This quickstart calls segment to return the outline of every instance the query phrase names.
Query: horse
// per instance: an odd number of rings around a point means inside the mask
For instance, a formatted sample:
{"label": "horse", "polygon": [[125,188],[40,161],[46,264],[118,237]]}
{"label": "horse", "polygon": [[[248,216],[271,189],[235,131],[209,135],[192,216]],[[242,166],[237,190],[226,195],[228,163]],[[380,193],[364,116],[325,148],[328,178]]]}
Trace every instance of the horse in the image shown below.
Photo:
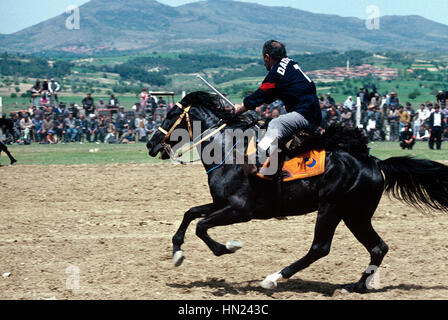
{"label": "horse", "polygon": [[[386,193],[414,207],[438,210],[446,213],[448,209],[448,167],[433,161],[408,157],[397,157],[381,160],[370,155],[367,138],[360,130],[344,128],[336,125],[326,129],[324,133],[303,140],[303,150],[315,148],[326,151],[325,172],[318,176],[283,183],[280,199],[282,204],[280,210],[275,199],[276,183],[252,175],[246,176],[238,163],[227,163],[218,165],[202,162],[208,174],[208,183],[213,202],[192,208],[185,213],[179,228],[173,237],[173,263],[177,268],[186,259],[181,248],[188,227],[194,219],[203,218],[197,223],[196,234],[216,256],[233,253],[242,248],[242,242],[234,240],[222,244],[212,239],[207,232],[210,228],[247,222],[254,219],[262,220],[303,215],[317,211],[317,217],[312,244],[306,255],[278,272],[268,275],[260,284],[265,289],[275,289],[279,282],[287,280],[316,261],[328,255],[336,228],[342,220],[355,237],[366,249],[370,255],[370,263],[358,282],[344,286],[345,291],[363,293],[371,289],[368,283],[388,252],[388,246],[373,228],[371,221],[382,195]],[[165,120],[147,144],[149,156],[155,157],[161,152],[161,159],[169,159],[177,142],[168,136],[176,129],[191,130],[191,121],[200,121],[202,133],[208,132],[224,122],[228,128],[242,128],[241,121],[232,114],[224,110],[216,97],[206,92],[199,91],[188,94],[173,108],[169,111]],[[199,141],[198,152],[211,147],[224,148],[222,136],[227,134],[222,129],[216,136]]]}
{"label": "horse", "polygon": [[[14,136],[13,125],[14,127],[13,121],[9,120],[11,119],[0,118],[0,128],[6,129],[12,136]],[[0,141],[0,155],[2,151],[6,153],[10,160],[10,165],[14,165],[17,161],[11,154],[5,144],[2,143],[2,141]]]}

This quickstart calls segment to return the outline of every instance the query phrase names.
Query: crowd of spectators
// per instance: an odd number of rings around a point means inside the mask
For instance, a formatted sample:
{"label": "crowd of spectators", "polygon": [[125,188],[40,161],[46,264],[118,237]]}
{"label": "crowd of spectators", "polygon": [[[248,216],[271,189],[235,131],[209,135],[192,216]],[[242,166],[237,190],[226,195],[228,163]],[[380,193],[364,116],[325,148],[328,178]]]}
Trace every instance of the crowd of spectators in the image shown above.
{"label": "crowd of spectators", "polygon": [[[76,142],[81,143],[123,143],[146,142],[153,131],[160,126],[172,104],[168,104],[162,97],[154,97],[144,88],[139,96],[140,101],[127,110],[113,94],[107,101],[100,99],[96,102],[92,94],[87,94],[80,104],[59,102],[57,94],[61,86],[54,80],[38,82],[31,89],[33,96],[29,109],[11,113],[10,117],[14,122],[14,136],[9,138],[9,142],[24,144],[36,143],[50,144]],[[330,93],[319,96],[322,115],[321,130],[334,123],[353,128],[357,123],[357,104],[360,103],[360,126],[371,141],[399,141],[402,148],[412,149],[416,141],[428,141],[430,149],[440,149],[442,141],[448,140],[448,132],[445,120],[448,116],[447,102],[448,92],[440,91],[436,98],[436,103],[428,102],[416,108],[409,102],[402,104],[396,92],[380,95],[374,88],[371,92],[361,87],[356,96],[349,96],[344,103],[337,103]],[[268,105],[263,105],[256,109],[260,120],[269,120],[285,113],[282,102],[277,101]]]}
{"label": "crowd of spectators", "polygon": [[29,144],[34,143],[45,144],[68,143],[124,143],[147,142],[150,134],[161,125],[171,105],[167,104],[163,97],[154,97],[144,89],[140,97],[140,101],[127,110],[113,94],[106,103],[103,98],[97,101],[88,93],[79,105],[73,102],[67,104],[59,100],[57,96],[60,86],[52,79],[50,83],[37,81],[32,88],[32,100],[28,109],[12,113],[8,116],[14,121],[14,136],[3,137],[7,143]]}

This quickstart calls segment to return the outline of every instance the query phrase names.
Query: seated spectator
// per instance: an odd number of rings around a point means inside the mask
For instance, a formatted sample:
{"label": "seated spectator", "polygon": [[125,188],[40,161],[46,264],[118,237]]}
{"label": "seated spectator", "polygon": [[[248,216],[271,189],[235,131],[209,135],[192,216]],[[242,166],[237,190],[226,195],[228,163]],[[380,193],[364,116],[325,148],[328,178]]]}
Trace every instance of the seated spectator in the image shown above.
{"label": "seated spectator", "polygon": [[121,126],[121,133],[124,134],[129,130],[130,130],[134,133],[135,126],[135,122],[132,118],[131,114],[127,112],[126,117]]}
{"label": "seated spectator", "polygon": [[158,99],[158,107],[163,107],[161,108],[165,107],[165,108],[167,107],[167,103],[166,102],[161,95]]}
{"label": "seated spectator", "polygon": [[57,117],[57,118],[54,123],[54,129],[53,129],[56,133],[58,140],[59,141],[63,141],[64,138],[66,133],[66,127],[63,114],[59,114]]}
{"label": "seated spectator", "polygon": [[410,128],[409,124],[405,124],[404,126],[404,130],[400,133],[400,146],[403,150],[406,149],[412,150],[413,147],[415,143],[415,137],[411,129]]}
{"label": "seated spectator", "polygon": [[147,127],[148,121],[145,119],[143,114],[141,113],[140,113],[135,121],[136,134],[138,134],[138,140],[146,142],[147,140],[147,132],[148,134]]}
{"label": "seated spectator", "polygon": [[429,141],[430,136],[429,127],[427,124],[426,127],[423,125],[421,125],[418,132],[417,133],[416,140],[419,141]]}
{"label": "seated spectator", "polygon": [[56,144],[58,143],[58,139],[55,135],[53,130],[49,130],[46,137],[46,143],[51,144]]}
{"label": "seated spectator", "polygon": [[104,115],[99,115],[98,120],[98,133],[99,141],[102,143],[104,143],[107,132],[107,126],[108,124],[106,119]]}
{"label": "seated spectator", "polygon": [[36,117],[32,119],[33,127],[32,134],[33,132],[33,138],[34,142],[41,143],[41,141],[45,141],[45,137],[46,136],[42,135],[42,120],[38,117]]}
{"label": "seated spectator", "polygon": [[327,94],[326,103],[327,101],[327,106],[330,107],[334,105],[335,105],[335,100],[334,100],[332,96],[331,98],[331,93],[330,92]]}
{"label": "seated spectator", "polygon": [[39,101],[40,106],[45,110],[47,110],[47,109],[50,105],[50,100],[49,100],[47,95],[46,93],[42,93],[42,95]]}
{"label": "seated spectator", "polygon": [[[98,141],[98,133],[99,135],[98,126],[98,122],[97,122],[95,114],[91,114],[89,115],[89,119],[87,122],[86,138],[89,143],[93,143],[91,142],[97,143]],[[94,138],[93,142],[92,140],[92,135]]]}
{"label": "seated spectator", "polygon": [[74,102],[70,103],[70,106],[68,110],[69,113],[72,113],[74,118],[78,118],[78,114],[79,112],[78,108]]}
{"label": "seated spectator", "polygon": [[54,120],[50,118],[50,114],[46,113],[48,114],[45,114],[44,119],[42,122],[42,135],[44,142],[45,140],[45,139],[48,135],[49,130],[53,131],[53,135],[54,133],[53,129],[54,127]]}
{"label": "seated spectator", "polygon": [[135,143],[135,136],[133,132],[133,130],[129,129],[124,133],[120,139],[119,143],[122,144],[128,144]]}
{"label": "seated spectator", "polygon": [[76,129],[77,121],[73,114],[74,113],[70,113],[68,118],[64,119],[65,123],[66,132],[64,141],[65,143],[70,142],[75,142],[77,137],[78,132]]}
{"label": "seated spectator", "polygon": [[76,128],[77,132],[77,136],[76,141],[81,143],[82,145],[85,136],[87,139],[87,131],[88,123],[84,116],[84,114],[80,114],[78,119],[77,120]]}
{"label": "seated spectator", "polygon": [[327,121],[327,125],[335,124],[340,123],[341,119],[341,116],[339,110],[338,111],[335,105],[332,105],[328,111],[327,112],[327,118],[326,116]]}
{"label": "seated spectator", "polygon": [[106,135],[104,143],[110,143],[108,144],[116,143],[117,141],[116,133],[116,128],[114,124],[113,123],[109,123],[107,130],[107,135]]}
{"label": "seated spectator", "polygon": [[21,136],[24,143],[25,144],[29,144],[31,143],[31,139],[33,134],[32,130],[34,125],[31,119],[30,118],[28,113],[25,113],[24,117],[20,120]]}

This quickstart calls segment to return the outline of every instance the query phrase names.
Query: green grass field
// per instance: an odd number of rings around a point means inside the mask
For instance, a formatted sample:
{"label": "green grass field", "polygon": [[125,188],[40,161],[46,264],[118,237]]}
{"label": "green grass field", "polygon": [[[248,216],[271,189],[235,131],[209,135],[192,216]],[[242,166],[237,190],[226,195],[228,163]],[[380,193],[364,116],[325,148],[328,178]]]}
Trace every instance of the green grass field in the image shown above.
{"label": "green grass field", "polygon": [[[83,144],[71,143],[73,144],[45,145],[32,144],[28,146],[20,145],[9,146],[10,151],[19,160],[18,164],[27,165],[69,165],[92,164],[133,163],[159,163],[161,160],[149,157],[144,143],[140,143],[128,145],[102,144]],[[383,160],[390,157],[409,155],[415,157],[429,159],[437,161],[444,160],[448,160],[447,144],[442,145],[442,151],[429,150],[427,142],[421,142],[417,143],[412,151],[401,150],[397,142],[376,142],[370,144],[371,154]],[[9,164],[9,160],[4,153],[0,158],[0,164],[3,165]]]}

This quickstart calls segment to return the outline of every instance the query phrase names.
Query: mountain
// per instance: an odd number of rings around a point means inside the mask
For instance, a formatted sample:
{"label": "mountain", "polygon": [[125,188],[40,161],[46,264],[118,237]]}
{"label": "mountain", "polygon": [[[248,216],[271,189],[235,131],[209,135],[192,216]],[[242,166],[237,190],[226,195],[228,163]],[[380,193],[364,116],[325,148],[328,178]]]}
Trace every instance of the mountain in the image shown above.
{"label": "mountain", "polygon": [[33,53],[47,51],[64,51],[77,53],[113,50],[126,50],[157,51],[163,50],[190,51],[211,51],[242,49],[250,49],[259,51],[263,42],[272,38],[285,42],[290,50],[298,52],[312,52],[334,50],[344,51],[354,49],[373,50],[422,51],[448,51],[448,26],[417,16],[385,16],[380,18],[380,30],[368,30],[363,19],[312,13],[289,7],[270,7],[257,4],[226,0],[212,0],[196,2],[174,7],[162,4],[154,0],[92,0],[79,8],[80,22],[79,29],[66,28],[67,20],[72,23],[73,16],[65,13],[43,22],[10,35],[0,35],[0,46],[9,51]]}

